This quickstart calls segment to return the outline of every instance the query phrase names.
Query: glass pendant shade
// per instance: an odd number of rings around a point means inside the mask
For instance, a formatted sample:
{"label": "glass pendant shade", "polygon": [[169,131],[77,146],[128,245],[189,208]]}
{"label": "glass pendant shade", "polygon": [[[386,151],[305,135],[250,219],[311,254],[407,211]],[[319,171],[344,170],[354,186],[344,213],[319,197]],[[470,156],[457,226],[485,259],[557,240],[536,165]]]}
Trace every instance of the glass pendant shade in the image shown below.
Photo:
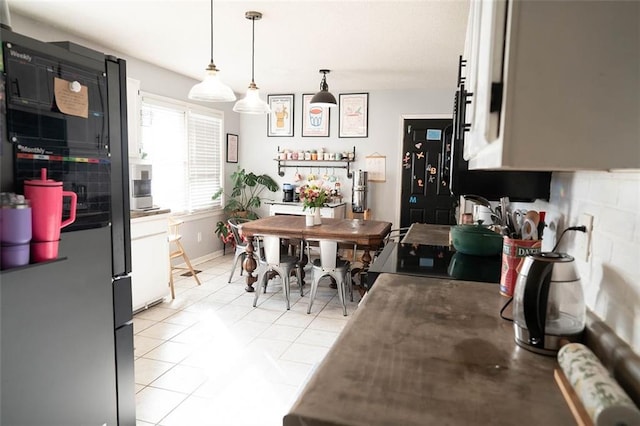
{"label": "glass pendant shade", "polygon": [[254,81],[255,57],[255,21],[262,19],[262,13],[255,11],[249,11],[245,13],[245,18],[252,21],[252,45],[251,68],[251,82],[244,98],[236,103],[233,108],[233,112],[252,114],[267,114],[271,112],[271,110],[267,103],[260,99],[259,93],[259,89]]}
{"label": "glass pendant shade", "polygon": [[313,106],[328,107],[333,107],[337,106],[337,102],[333,94],[328,91],[328,85],[326,81],[326,75],[331,71],[326,69],[321,69],[320,71],[323,75],[322,80],[320,86],[320,91],[313,96],[309,104]]}
{"label": "glass pendant shade", "polygon": [[259,93],[259,89],[253,82],[249,87],[244,98],[240,100],[234,105],[233,110],[235,112],[241,113],[256,114],[267,114],[271,112],[271,110],[268,104],[260,98]]}
{"label": "glass pendant shade", "polygon": [[231,88],[224,84],[219,78],[217,74],[219,71],[214,63],[213,58],[213,0],[210,0],[210,42],[211,56],[210,63],[206,69],[206,74],[203,81],[193,86],[187,97],[192,100],[208,102],[228,102],[235,101],[236,97]]}
{"label": "glass pendant shade", "polygon": [[212,63],[207,68],[205,77],[203,81],[193,86],[188,95],[188,99],[207,102],[228,102],[235,101],[236,97],[231,88],[225,85],[219,78],[217,74],[218,71]]}

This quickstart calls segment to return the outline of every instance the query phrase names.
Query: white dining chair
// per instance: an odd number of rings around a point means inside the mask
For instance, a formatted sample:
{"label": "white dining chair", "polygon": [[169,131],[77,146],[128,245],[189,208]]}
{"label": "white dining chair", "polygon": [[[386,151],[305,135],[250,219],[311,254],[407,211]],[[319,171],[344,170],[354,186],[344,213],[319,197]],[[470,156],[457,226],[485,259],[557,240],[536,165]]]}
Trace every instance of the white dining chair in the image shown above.
{"label": "white dining chair", "polygon": [[301,267],[300,258],[293,256],[282,254],[282,238],[272,235],[261,235],[257,242],[258,249],[255,254],[258,256],[257,280],[257,285],[254,298],[253,307],[256,307],[259,297],[261,288],[266,294],[266,288],[270,271],[274,272],[280,276],[283,284],[283,291],[286,303],[286,309],[290,310],[290,280],[291,272],[295,270],[297,281],[300,288],[300,295],[303,296],[303,288],[301,274]]}
{"label": "white dining chair", "polygon": [[343,315],[347,316],[346,301],[346,293],[347,287],[351,288],[351,277],[349,276],[350,262],[338,258],[338,242],[333,240],[320,239],[312,241],[317,241],[319,246],[320,257],[311,261],[313,277],[307,312],[309,315],[317,292],[319,281],[326,276],[330,276],[336,281],[338,296],[343,308]]}

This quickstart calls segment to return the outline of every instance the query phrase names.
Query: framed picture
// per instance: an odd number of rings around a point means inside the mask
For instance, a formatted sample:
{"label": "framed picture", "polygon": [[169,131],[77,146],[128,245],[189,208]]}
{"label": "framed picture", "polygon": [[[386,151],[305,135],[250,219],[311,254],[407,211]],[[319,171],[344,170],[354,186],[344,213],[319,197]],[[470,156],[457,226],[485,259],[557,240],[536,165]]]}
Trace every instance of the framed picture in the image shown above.
{"label": "framed picture", "polygon": [[368,137],[368,93],[352,93],[350,94],[339,94],[339,138],[361,138]]}
{"label": "framed picture", "polygon": [[238,135],[227,133],[226,150],[226,163],[238,163]]}
{"label": "framed picture", "polygon": [[268,95],[267,97],[271,112],[268,116],[267,125],[267,136],[272,137],[294,137],[294,94],[285,94],[283,95]]}
{"label": "framed picture", "polygon": [[316,106],[310,107],[310,102],[314,94],[302,94],[302,101],[303,108],[302,113],[302,137],[329,137],[330,119],[330,108],[326,107]]}

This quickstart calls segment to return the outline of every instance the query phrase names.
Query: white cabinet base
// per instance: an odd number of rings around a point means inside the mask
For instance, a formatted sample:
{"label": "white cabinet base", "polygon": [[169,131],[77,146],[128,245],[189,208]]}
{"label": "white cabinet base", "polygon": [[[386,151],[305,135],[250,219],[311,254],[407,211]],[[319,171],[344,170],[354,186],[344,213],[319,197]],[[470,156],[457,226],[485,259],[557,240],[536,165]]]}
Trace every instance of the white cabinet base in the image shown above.
{"label": "white cabinet base", "polygon": [[139,218],[131,220],[132,294],[132,308],[134,312],[152,305],[160,301],[169,295],[169,250],[167,238],[168,220],[168,214],[163,214]]}

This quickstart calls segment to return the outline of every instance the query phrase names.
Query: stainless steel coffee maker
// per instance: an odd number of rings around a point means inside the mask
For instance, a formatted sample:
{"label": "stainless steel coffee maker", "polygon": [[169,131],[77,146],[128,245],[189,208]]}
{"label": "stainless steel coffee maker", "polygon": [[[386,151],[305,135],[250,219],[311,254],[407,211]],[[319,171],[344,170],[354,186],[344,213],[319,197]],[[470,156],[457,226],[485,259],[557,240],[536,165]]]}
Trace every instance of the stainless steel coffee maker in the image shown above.
{"label": "stainless steel coffee maker", "polygon": [[353,173],[352,200],[352,211],[354,212],[361,213],[367,210],[367,181],[368,179],[366,171],[359,170]]}

